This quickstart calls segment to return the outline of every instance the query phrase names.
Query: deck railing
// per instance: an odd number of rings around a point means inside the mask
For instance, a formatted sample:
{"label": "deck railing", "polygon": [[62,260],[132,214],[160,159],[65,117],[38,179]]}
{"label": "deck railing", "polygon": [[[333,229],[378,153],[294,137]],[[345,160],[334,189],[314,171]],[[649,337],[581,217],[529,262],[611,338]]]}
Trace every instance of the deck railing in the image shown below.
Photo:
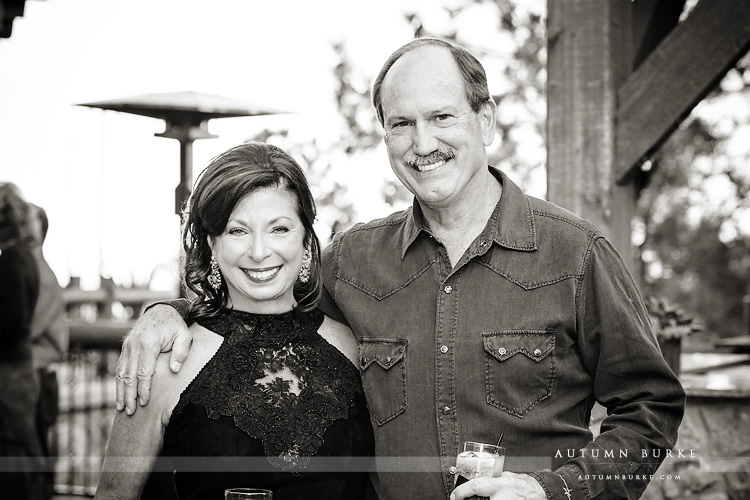
{"label": "deck railing", "polygon": [[93,496],[98,483],[101,466],[115,411],[115,370],[123,336],[128,332],[145,306],[155,301],[175,297],[177,293],[155,292],[147,290],[119,289],[112,286],[110,282],[104,282],[101,290],[83,291],[74,288],[65,290],[70,337],[70,349],[64,360],[56,366],[60,391],[59,416],[51,437],[53,454],[58,457],[55,466],[55,490],[57,494]]}

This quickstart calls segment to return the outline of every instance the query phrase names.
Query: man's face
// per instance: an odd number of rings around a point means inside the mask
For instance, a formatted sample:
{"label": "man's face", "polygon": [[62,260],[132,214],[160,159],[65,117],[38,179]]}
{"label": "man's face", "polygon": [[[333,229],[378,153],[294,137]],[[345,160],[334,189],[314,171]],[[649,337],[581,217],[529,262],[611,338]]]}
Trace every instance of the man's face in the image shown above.
{"label": "man's face", "polygon": [[494,138],[494,104],[488,103],[477,112],[473,112],[468,102],[463,80],[451,53],[443,47],[423,46],[406,53],[394,63],[383,81],[382,104],[386,144],[391,165],[398,178],[417,198],[421,203],[431,208],[442,208],[471,200],[472,194],[483,179],[479,174],[488,168],[485,148]]}

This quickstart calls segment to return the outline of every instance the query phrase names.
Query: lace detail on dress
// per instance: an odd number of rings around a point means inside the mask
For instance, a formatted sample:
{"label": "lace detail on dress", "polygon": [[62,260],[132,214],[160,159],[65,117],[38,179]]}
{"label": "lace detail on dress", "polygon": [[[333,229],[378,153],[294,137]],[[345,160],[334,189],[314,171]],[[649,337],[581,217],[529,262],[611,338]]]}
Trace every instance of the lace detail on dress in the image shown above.
{"label": "lace detail on dress", "polygon": [[274,467],[289,471],[304,470],[323,443],[323,435],[330,424],[339,419],[346,419],[361,389],[358,372],[343,354],[316,333],[323,320],[323,314],[317,310],[307,313],[293,311],[279,315],[259,315],[226,309],[219,317],[200,319],[199,324],[226,338],[217,352],[182,394],[172,414],[177,415],[190,403],[203,406],[208,417],[215,420],[222,416],[232,417],[236,426],[252,437],[262,441],[268,460]]}

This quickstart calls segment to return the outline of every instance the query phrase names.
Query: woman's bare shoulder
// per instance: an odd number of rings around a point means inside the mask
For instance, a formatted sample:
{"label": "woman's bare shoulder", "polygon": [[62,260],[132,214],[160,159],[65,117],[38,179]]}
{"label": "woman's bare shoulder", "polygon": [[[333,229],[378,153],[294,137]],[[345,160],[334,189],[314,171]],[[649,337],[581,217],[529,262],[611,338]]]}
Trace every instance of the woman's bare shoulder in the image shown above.
{"label": "woman's bare shoulder", "polygon": [[172,410],[176,405],[182,393],[205,365],[215,355],[223,340],[221,336],[194,322],[189,328],[193,336],[191,345],[188,355],[179,372],[174,374],[169,367],[169,353],[161,353],[157,359],[156,366],[151,389],[152,399],[162,410],[166,425]]}
{"label": "woman's bare shoulder", "polygon": [[356,366],[358,365],[357,343],[352,331],[348,326],[325,315],[324,321],[317,331],[325,340],[335,347]]}

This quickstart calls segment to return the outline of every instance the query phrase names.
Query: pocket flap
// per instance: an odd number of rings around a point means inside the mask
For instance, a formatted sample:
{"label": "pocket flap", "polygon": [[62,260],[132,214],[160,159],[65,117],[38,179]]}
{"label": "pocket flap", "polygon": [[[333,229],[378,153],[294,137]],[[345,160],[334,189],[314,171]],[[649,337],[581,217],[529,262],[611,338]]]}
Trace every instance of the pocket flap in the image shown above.
{"label": "pocket flap", "polygon": [[554,331],[536,330],[513,330],[509,331],[482,332],[485,351],[499,361],[504,361],[517,354],[520,353],[532,360],[538,362],[545,358],[554,350],[556,335]]}
{"label": "pocket flap", "polygon": [[358,350],[361,369],[365,369],[375,362],[384,369],[388,370],[405,357],[407,339],[362,338],[358,346]]}

